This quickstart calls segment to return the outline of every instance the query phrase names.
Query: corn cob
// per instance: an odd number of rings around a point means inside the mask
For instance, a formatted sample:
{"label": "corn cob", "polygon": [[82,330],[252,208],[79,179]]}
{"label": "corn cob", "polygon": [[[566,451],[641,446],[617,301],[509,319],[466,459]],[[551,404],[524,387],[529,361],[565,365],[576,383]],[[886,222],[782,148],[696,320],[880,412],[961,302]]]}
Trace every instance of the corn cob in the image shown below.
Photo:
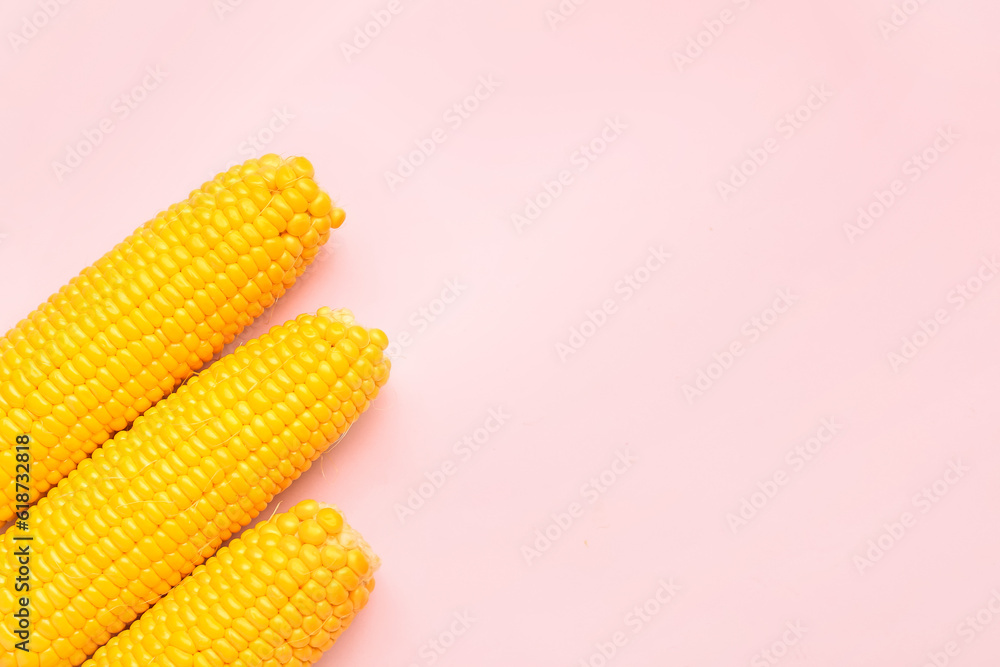
{"label": "corn cob", "polygon": [[312,181],[313,168],[305,158],[282,159],[269,154],[223,173],[136,230],[131,236],[73,279],[0,339],[0,523],[11,519],[15,507],[14,444],[18,433],[32,435],[32,503],[115,433],[121,430],[208,361],[294,282],[345,216]]}
{"label": "corn cob", "polygon": [[311,665],[327,651],[365,605],[375,584],[373,575],[379,566],[378,557],[334,507],[304,500],[287,513],[277,515],[244,533],[203,564],[130,627],[99,650],[83,667],[116,667],[158,665],[193,667],[298,667]]}
{"label": "corn cob", "polygon": [[[388,342],[383,331],[356,326],[350,311],[324,308],[315,315],[302,315],[226,355],[141,416],[128,431],[118,433],[47,494],[32,511],[32,616],[31,663],[22,655],[13,663],[15,638],[7,624],[0,625],[0,667],[78,665],[143,612],[265,508],[268,502],[309,467],[368,407],[388,378],[390,363],[382,354]],[[14,609],[15,529],[9,529],[0,545],[0,618],[9,618]]]}

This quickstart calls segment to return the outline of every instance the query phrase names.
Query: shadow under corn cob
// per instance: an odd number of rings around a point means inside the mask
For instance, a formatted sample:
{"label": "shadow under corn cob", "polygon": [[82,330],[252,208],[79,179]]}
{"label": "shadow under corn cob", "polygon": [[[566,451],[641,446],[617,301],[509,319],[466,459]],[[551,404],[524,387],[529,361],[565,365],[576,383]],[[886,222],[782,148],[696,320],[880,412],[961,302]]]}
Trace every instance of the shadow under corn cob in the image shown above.
{"label": "shadow under corn cob", "polygon": [[290,287],[345,216],[312,180],[313,166],[305,159],[268,155],[225,171],[136,230],[131,236],[73,279],[0,339],[0,523],[11,519],[15,506],[15,438],[20,434],[31,435],[31,502],[35,501],[103,443],[199,369]]}
{"label": "shadow under corn cob", "polygon": [[[390,363],[382,354],[388,342],[383,331],[356,326],[350,311],[324,308],[315,315],[302,315],[226,355],[137,419],[130,430],[118,433],[47,494],[32,511],[31,609],[33,626],[29,654],[14,656],[15,638],[8,624],[0,624],[0,667],[78,665],[166,593],[252,519],[349,428],[368,407],[388,378]],[[0,618],[10,618],[14,610],[15,537],[23,533],[11,528],[0,542]]]}

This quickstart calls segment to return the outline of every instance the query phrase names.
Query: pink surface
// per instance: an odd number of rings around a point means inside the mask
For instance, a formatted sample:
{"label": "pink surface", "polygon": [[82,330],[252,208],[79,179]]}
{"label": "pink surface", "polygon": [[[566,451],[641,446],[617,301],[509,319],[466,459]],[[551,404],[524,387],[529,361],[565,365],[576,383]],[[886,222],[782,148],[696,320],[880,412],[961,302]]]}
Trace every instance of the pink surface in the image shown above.
{"label": "pink surface", "polygon": [[[323,260],[264,318],[276,323],[323,305],[351,307],[364,325],[382,327],[396,344],[393,374],[382,396],[340,445],[278,499],[284,508],[306,497],[337,503],[385,561],[370,606],[321,665],[423,666],[436,665],[987,665],[1000,653],[1000,422],[997,417],[1000,228],[997,224],[999,5],[987,2],[589,1],[556,21],[559,2],[423,0],[343,3],[212,0],[152,3],[11,0],[4,4],[0,121],[2,327],[16,321],[137,226],[223,168],[261,151],[306,155],[348,217]],[[344,51],[373,14],[392,20],[362,50]],[[90,136],[97,147],[62,170],[69,148]],[[399,161],[420,146],[435,151],[410,173]],[[34,33],[24,25],[47,3],[55,15]]]}

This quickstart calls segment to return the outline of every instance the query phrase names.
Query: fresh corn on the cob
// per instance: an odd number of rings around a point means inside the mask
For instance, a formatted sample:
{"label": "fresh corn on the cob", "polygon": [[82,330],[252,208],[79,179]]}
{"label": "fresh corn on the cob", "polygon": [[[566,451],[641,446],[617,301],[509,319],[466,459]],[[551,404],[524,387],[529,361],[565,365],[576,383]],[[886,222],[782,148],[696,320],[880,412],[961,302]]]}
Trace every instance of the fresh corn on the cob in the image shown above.
{"label": "fresh corn on the cob", "polygon": [[373,576],[380,561],[357,532],[345,523],[338,509],[312,501],[302,501],[287,513],[279,514],[245,532],[202,565],[132,625],[99,650],[83,667],[139,667],[157,665],[193,667],[301,667],[313,664],[330,647],[364,607],[375,584]]}
{"label": "fresh corn on the cob", "polygon": [[[78,665],[179,582],[233,534],[249,523],[279,491],[287,487],[366,410],[388,377],[390,362],[382,354],[388,342],[383,331],[356,326],[350,311],[324,308],[315,315],[302,315],[226,355],[136,420],[130,430],[118,433],[43,498],[32,511],[31,609],[34,615],[30,651],[35,663],[13,654],[16,639],[7,623],[0,626],[0,667]],[[15,539],[22,532],[12,527],[0,543],[0,618],[10,618],[14,609]]]}
{"label": "fresh corn on the cob", "polygon": [[32,473],[30,503],[54,485],[113,434],[121,430],[210,359],[292,284],[345,216],[312,181],[313,167],[304,157],[285,160],[269,154],[221,174],[157,216],[76,277],[0,339],[0,523],[11,519],[15,508],[15,438],[20,434],[31,435]]}

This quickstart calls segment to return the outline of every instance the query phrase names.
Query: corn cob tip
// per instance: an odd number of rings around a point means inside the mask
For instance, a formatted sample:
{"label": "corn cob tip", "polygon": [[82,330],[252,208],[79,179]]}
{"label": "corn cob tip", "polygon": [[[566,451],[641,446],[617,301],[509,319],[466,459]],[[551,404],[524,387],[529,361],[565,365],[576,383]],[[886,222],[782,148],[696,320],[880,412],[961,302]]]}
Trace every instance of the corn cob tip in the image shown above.
{"label": "corn cob tip", "polygon": [[[345,523],[343,526],[339,543],[346,548],[355,548],[362,552],[369,564],[369,573],[368,578],[374,579],[372,576],[381,568],[381,560],[370,545],[355,528]],[[320,502],[318,502],[319,509],[318,514],[326,510],[332,510],[342,517],[342,513],[336,505]],[[331,535],[329,539],[331,540],[335,537]],[[328,540],[328,544],[334,543]]]}
{"label": "corn cob tip", "polygon": [[292,535],[303,545],[312,545],[321,550],[327,546],[339,547],[349,554],[347,566],[354,570],[363,583],[369,581],[381,566],[381,560],[370,545],[357,530],[347,523],[341,511],[336,505],[313,500],[303,500],[296,504],[291,510],[275,516],[255,528],[258,533],[276,530],[283,535]]}
{"label": "corn cob tip", "polygon": [[[274,184],[277,189],[283,190],[293,185],[297,185],[309,202],[308,212],[315,217],[329,216],[330,220],[329,225],[331,229],[339,228],[347,217],[344,210],[333,204],[328,195],[320,190],[311,180],[314,176],[314,167],[308,159],[300,156],[292,157],[283,160],[277,154],[267,154],[261,158],[262,163],[266,160],[267,165],[274,169]],[[329,201],[329,210],[326,209]]]}
{"label": "corn cob tip", "polygon": [[[349,308],[342,308],[334,309],[327,306],[322,306],[314,313],[305,313],[298,315],[295,321],[300,325],[309,324],[319,328],[324,337],[335,344],[342,339],[351,340],[360,350],[373,345],[384,351],[388,346],[388,337],[381,329],[375,328],[367,329],[357,324],[354,313]],[[376,360],[389,364],[389,359],[380,355],[376,355]],[[340,350],[350,356],[355,356],[350,349]],[[348,348],[350,344],[342,344]]]}
{"label": "corn cob tip", "polygon": [[342,322],[346,324],[353,325],[355,322],[355,317],[353,313],[349,308],[344,308],[334,309],[327,306],[323,306],[316,310],[315,316]]}
{"label": "corn cob tip", "polygon": [[343,514],[336,505],[313,500],[302,500],[289,511],[272,519],[282,534],[292,534],[303,544],[310,544],[320,549],[326,546],[339,546],[347,551],[356,550],[364,557],[364,563],[357,569],[353,563],[349,564],[364,582],[371,578],[381,566],[381,560],[370,545],[359,532],[345,521]]}
{"label": "corn cob tip", "polygon": [[[357,531],[347,524],[336,506],[305,499],[288,511],[271,517],[250,529],[201,566],[133,624],[99,650],[83,667],[111,667],[119,665],[159,664],[203,666],[250,665],[278,667],[311,665],[329,650],[367,604],[375,583],[373,576],[381,562]],[[164,642],[163,628],[171,628],[169,641]]]}
{"label": "corn cob tip", "polygon": [[[329,237],[330,230],[340,228],[346,217],[343,210],[335,206],[329,194],[320,189],[314,179],[314,167],[306,158],[298,156],[286,158],[270,153],[231,168],[229,172],[220,175],[222,184],[241,180],[247,187],[248,204],[241,204],[252,219],[258,213],[266,219],[259,224],[266,238],[273,238],[275,233],[280,234],[288,248],[301,255],[307,265]],[[295,268],[298,275],[304,264]]]}

